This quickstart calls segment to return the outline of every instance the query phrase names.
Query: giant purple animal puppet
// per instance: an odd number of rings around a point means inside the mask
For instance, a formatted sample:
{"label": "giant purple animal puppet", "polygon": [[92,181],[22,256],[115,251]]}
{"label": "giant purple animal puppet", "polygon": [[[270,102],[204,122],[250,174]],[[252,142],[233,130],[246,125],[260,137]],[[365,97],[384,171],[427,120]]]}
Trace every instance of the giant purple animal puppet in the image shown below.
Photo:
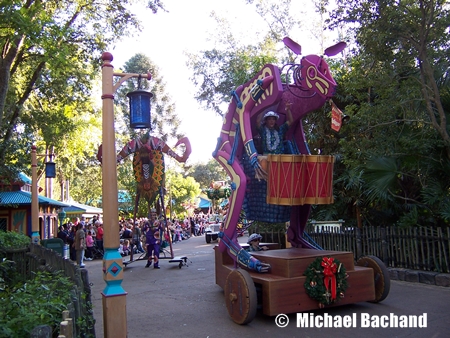
{"label": "giant purple animal puppet", "polygon": [[[285,206],[265,204],[266,181],[255,178],[267,176],[258,159],[259,155],[255,143],[258,127],[258,122],[263,114],[270,110],[275,111],[280,115],[279,122],[283,123],[286,118],[283,114],[288,103],[292,113],[293,121],[286,135],[287,144],[285,148],[292,154],[310,154],[306,141],[301,120],[306,114],[323,106],[325,102],[333,96],[337,85],[330,73],[328,65],[322,56],[309,55],[301,58],[300,63],[284,65],[281,69],[271,64],[266,65],[255,77],[232,92],[233,97],[223,119],[223,125],[213,157],[224,167],[232,182],[232,191],[229,201],[229,210],[224,225],[224,230],[220,234],[221,240],[219,246],[221,252],[227,251],[236,263],[259,272],[268,272],[270,265],[260,262],[243,249],[238,242],[236,227],[243,208],[247,219],[274,223],[291,221],[287,234],[288,240],[293,247],[313,248],[303,239],[303,232],[309,216],[311,205]],[[326,49],[324,54],[328,56],[336,55],[346,47],[344,41]],[[287,37],[282,40],[295,54],[301,55],[301,46]],[[284,84],[281,77],[288,79]]]}

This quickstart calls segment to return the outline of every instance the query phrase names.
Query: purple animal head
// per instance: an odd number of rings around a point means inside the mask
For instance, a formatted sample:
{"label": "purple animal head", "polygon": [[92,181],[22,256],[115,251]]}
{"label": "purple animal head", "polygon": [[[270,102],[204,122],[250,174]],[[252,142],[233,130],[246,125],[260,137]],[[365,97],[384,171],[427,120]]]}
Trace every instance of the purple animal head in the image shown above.
{"label": "purple animal head", "polygon": [[[300,97],[307,97],[307,92],[320,95],[322,99],[326,99],[330,98],[334,95],[336,87],[336,83],[330,74],[329,67],[325,60],[321,57],[316,55],[309,55],[302,58],[300,64],[289,64],[284,66],[283,68],[287,67],[287,73],[292,72],[292,77],[294,80],[294,84],[286,84],[286,88],[295,96]],[[325,49],[324,55],[329,56],[333,56],[343,51],[346,47],[346,42],[339,42]],[[301,53],[301,46],[290,38],[286,36],[283,40],[284,44],[293,52],[299,56]],[[303,95],[295,89],[299,89],[305,95]]]}
{"label": "purple animal head", "polygon": [[294,120],[298,119],[310,112],[323,106],[326,101],[334,96],[337,86],[336,82],[333,78],[328,65],[323,57],[316,55],[308,55],[300,59],[300,64],[288,64],[283,67],[285,77],[290,83],[283,83],[283,92],[281,101],[277,108],[279,112],[284,112],[286,107],[286,103],[290,102],[292,106],[291,108],[292,114]]}
{"label": "purple animal head", "polygon": [[[301,74],[300,79],[296,78],[296,85],[300,86],[303,90],[311,90],[315,92],[325,99],[331,98],[335,93],[336,87],[337,85],[330,72],[329,67],[324,58],[316,55],[309,55],[302,58],[301,62],[300,73]],[[302,82],[297,83],[298,79]]]}
{"label": "purple animal head", "polygon": [[[323,57],[316,55],[308,55],[301,58],[299,63],[292,63],[284,65],[281,71],[288,82],[283,84],[283,93],[277,108],[277,112],[285,112],[287,103],[290,103],[292,116],[294,121],[287,134],[286,139],[294,140],[301,154],[308,154],[309,150],[307,146],[301,119],[307,114],[323,106],[326,101],[332,97],[335,93],[337,85],[331,74],[328,64]],[[329,56],[335,55],[342,51],[346,46],[346,42],[340,42],[324,50],[324,55]],[[283,41],[287,47],[297,55],[301,54],[301,47],[296,42],[286,37]]]}

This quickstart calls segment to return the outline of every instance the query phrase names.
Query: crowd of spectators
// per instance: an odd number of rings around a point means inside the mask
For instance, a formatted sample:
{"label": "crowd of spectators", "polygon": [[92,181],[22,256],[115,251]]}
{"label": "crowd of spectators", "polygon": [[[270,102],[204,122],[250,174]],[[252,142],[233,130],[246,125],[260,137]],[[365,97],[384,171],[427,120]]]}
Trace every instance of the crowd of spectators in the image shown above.
{"label": "crowd of spectators", "polygon": [[[82,261],[89,261],[103,254],[103,222],[99,215],[95,215],[88,221],[83,217],[77,218],[72,222],[64,223],[59,229],[57,237],[63,240],[63,242],[69,246],[70,253],[69,258],[81,266],[85,266]],[[185,240],[192,236],[202,236],[208,224],[218,222],[217,215],[207,214],[200,213],[192,217],[186,217],[181,220],[177,218],[167,219],[167,227],[168,231],[163,233],[163,241],[175,243]],[[145,253],[145,230],[143,227],[148,218],[140,218],[136,220],[122,218],[119,222],[120,245],[118,250],[122,256],[130,255],[131,251],[134,253]],[[83,245],[77,245],[76,240],[77,226],[84,232]],[[80,250],[77,262],[77,249]]]}
{"label": "crowd of spectators", "polygon": [[[57,235],[63,242],[69,246],[69,258],[74,261],[82,267],[85,265],[82,261],[88,261],[93,260],[94,248],[103,251],[103,224],[99,216],[100,215],[94,215],[91,220],[87,221],[85,217],[77,218],[73,221],[68,222],[59,227],[59,231]],[[77,232],[80,228],[83,232],[84,237],[79,233],[77,242]],[[79,251],[79,257],[77,261],[77,251]]]}

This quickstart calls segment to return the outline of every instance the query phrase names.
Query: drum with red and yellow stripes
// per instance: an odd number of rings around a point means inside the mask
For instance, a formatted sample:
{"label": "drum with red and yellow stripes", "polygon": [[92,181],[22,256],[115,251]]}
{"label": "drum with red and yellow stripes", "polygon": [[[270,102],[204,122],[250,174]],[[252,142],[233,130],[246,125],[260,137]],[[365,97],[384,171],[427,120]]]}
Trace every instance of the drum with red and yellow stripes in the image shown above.
{"label": "drum with red and yellow stripes", "polygon": [[282,154],[280,155],[271,154],[267,155],[268,171],[267,198],[267,204],[286,205],[325,204],[329,204],[333,203],[333,173],[334,157],[326,155],[292,155]]}

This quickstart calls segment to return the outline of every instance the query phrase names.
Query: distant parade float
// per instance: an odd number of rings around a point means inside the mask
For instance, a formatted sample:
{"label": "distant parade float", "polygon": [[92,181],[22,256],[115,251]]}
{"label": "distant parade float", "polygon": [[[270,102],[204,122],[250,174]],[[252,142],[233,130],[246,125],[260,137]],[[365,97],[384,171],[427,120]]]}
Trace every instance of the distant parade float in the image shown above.
{"label": "distant parade float", "polygon": [[[308,147],[301,120],[309,113],[320,108],[334,96],[337,85],[323,56],[309,55],[300,58],[300,63],[285,64],[280,68],[272,64],[267,64],[249,81],[239,86],[232,93],[232,99],[224,116],[222,128],[213,156],[224,168],[231,180],[228,211],[220,237],[220,243],[215,248],[216,272],[216,283],[224,289],[226,303],[229,314],[233,321],[239,324],[249,323],[254,317],[258,306],[269,316],[313,310],[325,307],[368,301],[379,302],[388,296],[390,283],[389,276],[386,268],[378,258],[371,256],[361,258],[355,265],[352,252],[318,250],[303,238],[312,204],[333,204],[333,171],[334,157],[329,155],[312,155]],[[287,240],[292,248],[280,249],[277,243],[265,243],[269,250],[249,253],[238,241],[237,227],[243,212],[248,220],[272,223],[289,222]],[[338,54],[347,46],[341,42],[326,49],[323,55],[330,56]],[[297,55],[301,55],[301,46],[287,37],[282,40],[288,48]],[[218,198],[228,193],[211,187],[208,198]],[[338,109],[333,109],[334,131],[342,116],[336,116]]]}
{"label": "distant parade float", "polygon": [[216,182],[212,183],[210,188],[204,190],[207,196],[210,200],[217,201],[221,199],[227,198],[230,197],[231,193],[231,189],[223,183],[221,182]]}

